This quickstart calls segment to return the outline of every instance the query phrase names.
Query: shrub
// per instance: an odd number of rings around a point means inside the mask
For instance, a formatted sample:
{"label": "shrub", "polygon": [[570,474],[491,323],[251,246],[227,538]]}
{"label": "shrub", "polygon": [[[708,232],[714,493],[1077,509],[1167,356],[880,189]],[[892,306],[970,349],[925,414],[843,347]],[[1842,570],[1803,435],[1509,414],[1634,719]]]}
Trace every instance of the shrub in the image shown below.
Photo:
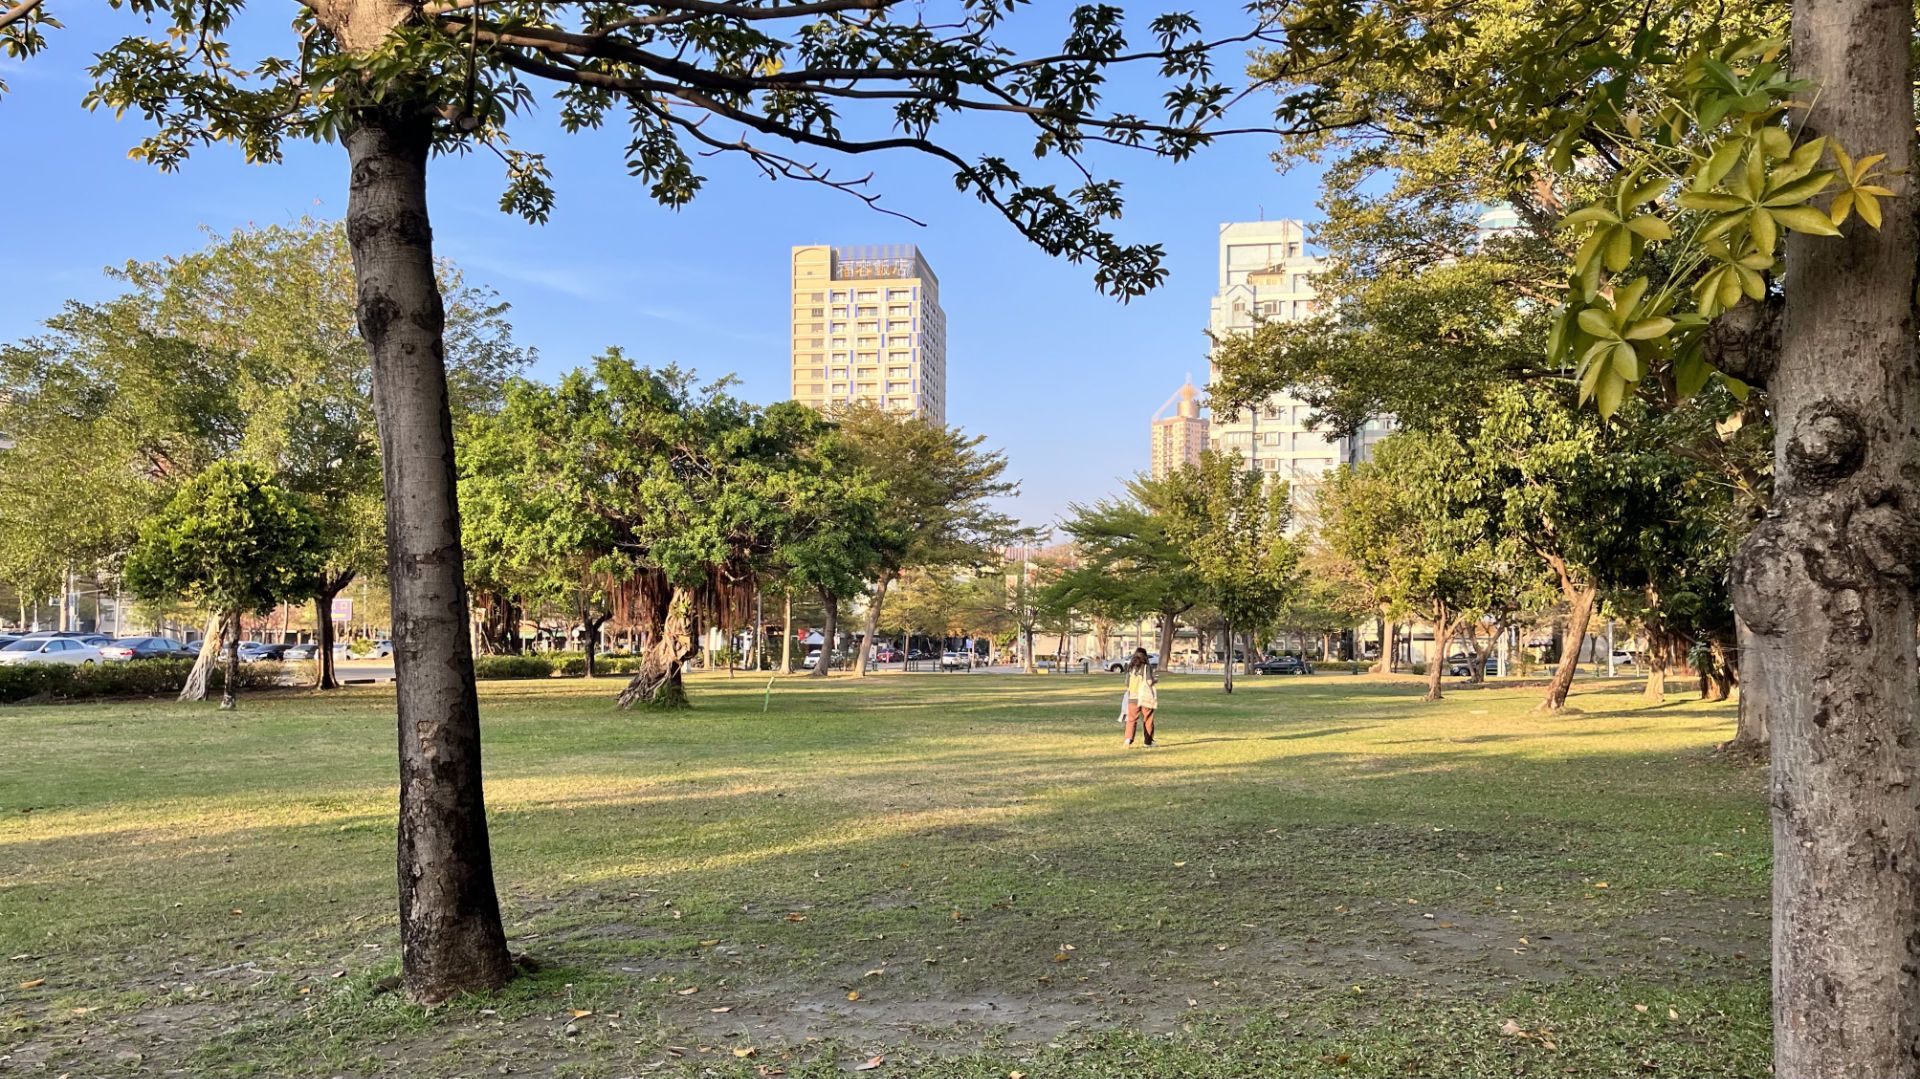
{"label": "shrub", "polygon": [[1420,676],[1424,676],[1427,672],[1427,665],[1423,662],[1415,662],[1410,665],[1410,672],[1415,675]]}
{"label": "shrub", "polygon": [[549,678],[554,674],[555,664],[550,657],[537,655],[520,656],[508,655],[476,656],[474,662],[476,679],[489,680]]}
{"label": "shrub", "polygon": [[[89,667],[47,664],[34,664],[0,667],[0,703],[75,700],[118,697],[176,696],[185,684],[193,662],[188,660],[144,660],[130,662],[102,663]],[[287,668],[277,664],[241,664],[239,686],[243,689],[279,686],[287,682]],[[215,666],[208,679],[209,693],[220,690],[224,683],[222,668]]]}

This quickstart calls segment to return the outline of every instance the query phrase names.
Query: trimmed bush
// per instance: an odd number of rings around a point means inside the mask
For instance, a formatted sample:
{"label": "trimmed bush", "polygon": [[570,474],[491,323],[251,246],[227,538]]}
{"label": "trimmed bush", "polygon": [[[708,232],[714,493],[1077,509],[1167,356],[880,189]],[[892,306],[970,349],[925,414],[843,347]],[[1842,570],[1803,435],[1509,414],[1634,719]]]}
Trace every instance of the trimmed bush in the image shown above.
{"label": "trimmed bush", "polygon": [[[48,664],[32,664],[0,667],[0,703],[77,700],[118,697],[151,697],[176,696],[184,685],[193,663],[188,660],[144,660],[98,664],[91,667]],[[240,685],[242,689],[280,686],[286,683],[287,668],[278,664],[241,664]],[[223,685],[223,670],[217,666],[209,673],[209,694],[216,693]]]}
{"label": "trimmed bush", "polygon": [[508,655],[476,656],[474,662],[476,679],[483,680],[527,679],[548,678],[554,674],[555,665],[550,657],[537,655],[520,656]]}

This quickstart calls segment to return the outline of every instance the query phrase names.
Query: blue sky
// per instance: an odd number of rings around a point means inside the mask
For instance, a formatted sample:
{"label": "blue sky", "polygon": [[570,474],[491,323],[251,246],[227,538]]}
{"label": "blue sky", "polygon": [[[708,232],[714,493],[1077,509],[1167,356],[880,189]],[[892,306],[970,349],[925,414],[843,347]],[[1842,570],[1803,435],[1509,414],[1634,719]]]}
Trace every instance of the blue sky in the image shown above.
{"label": "blue sky", "polygon": [[[835,166],[847,175],[872,170],[887,205],[927,222],[924,229],[877,213],[844,194],[793,182],[769,183],[741,159],[703,161],[708,184],[692,206],[676,212],[657,207],[621,166],[619,130],[570,138],[557,130],[546,107],[514,127],[516,146],[548,152],[560,197],[551,222],[535,227],[497,211],[501,169],[491,154],[439,159],[429,175],[437,248],[512,303],[516,336],[541,352],[536,375],[553,376],[616,344],[640,361],[739,375],[742,395],[765,403],[787,392],[788,247],[797,244],[918,243],[939,276],[949,325],[948,420],[1004,449],[1024,489],[1014,508],[1028,523],[1049,524],[1072,502],[1101,497],[1148,463],[1148,419],[1188,373],[1204,382],[1207,303],[1214,286],[1216,225],[1261,217],[1313,217],[1316,176],[1274,171],[1264,136],[1230,138],[1178,166],[1137,152],[1098,155],[1097,168],[1126,182],[1122,239],[1164,244],[1171,276],[1165,288],[1125,306],[1095,292],[1089,268],[1049,259],[973,198],[955,192],[949,169],[912,156],[873,156]],[[101,267],[190,249],[203,243],[202,231],[343,214],[346,194],[345,152],[335,146],[292,145],[282,166],[247,166],[231,148],[204,149],[179,173],[167,176],[125,157],[144,126],[80,108],[90,56],[112,33],[133,32],[129,19],[74,11],[47,54],[0,68],[12,91],[0,101],[0,146],[8,147],[16,204],[0,234],[10,300],[0,311],[0,340],[28,335],[67,298],[98,298],[114,291]],[[952,135],[969,151],[1025,149],[1027,134],[1014,126],[971,124]],[[1066,5],[1047,2],[1018,18],[1017,42],[1053,38]],[[1210,0],[1198,8],[1216,29],[1233,25],[1240,5]],[[1236,117],[1245,126],[1261,123],[1268,101],[1255,97]],[[1115,105],[1151,92],[1144,79],[1117,88]],[[1144,6],[1133,22],[1144,39]]]}

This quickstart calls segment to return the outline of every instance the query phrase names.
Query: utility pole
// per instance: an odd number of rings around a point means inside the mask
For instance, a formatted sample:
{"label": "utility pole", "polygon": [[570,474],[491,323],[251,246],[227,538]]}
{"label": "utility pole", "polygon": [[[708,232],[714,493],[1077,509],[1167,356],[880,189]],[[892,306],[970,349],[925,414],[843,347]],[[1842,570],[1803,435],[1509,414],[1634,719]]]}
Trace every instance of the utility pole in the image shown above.
{"label": "utility pole", "polygon": [[1614,620],[1610,618],[1607,625],[1607,645],[1608,649],[1607,668],[1608,677],[1611,678],[1615,676]]}

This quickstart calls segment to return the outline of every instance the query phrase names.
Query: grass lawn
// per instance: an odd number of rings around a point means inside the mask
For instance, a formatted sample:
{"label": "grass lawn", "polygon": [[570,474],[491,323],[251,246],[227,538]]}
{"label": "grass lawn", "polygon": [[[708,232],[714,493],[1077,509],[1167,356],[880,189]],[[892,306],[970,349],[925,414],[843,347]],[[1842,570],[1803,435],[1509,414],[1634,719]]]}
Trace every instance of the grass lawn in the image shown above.
{"label": "grass lawn", "polygon": [[1577,693],[1575,715],[1534,716],[1535,688],[1462,689],[1426,706],[1413,682],[1327,674],[1246,681],[1231,698],[1197,676],[1165,679],[1160,747],[1123,749],[1114,720],[1121,684],[1112,677],[914,675],[779,681],[763,714],[764,678],[696,678],[696,710],[673,716],[613,712],[611,680],[482,684],[493,850],[511,944],[540,965],[499,997],[420,1010],[379,987],[398,967],[393,888],[395,768],[390,689],[254,696],[232,715],[164,702],[0,709],[0,1075],[827,1076],[880,1060],[863,1075],[962,1077],[1395,1075],[1758,1076],[1767,1070],[1768,829],[1762,771],[1711,752],[1733,729],[1730,705],[1643,707],[1636,685]]}

